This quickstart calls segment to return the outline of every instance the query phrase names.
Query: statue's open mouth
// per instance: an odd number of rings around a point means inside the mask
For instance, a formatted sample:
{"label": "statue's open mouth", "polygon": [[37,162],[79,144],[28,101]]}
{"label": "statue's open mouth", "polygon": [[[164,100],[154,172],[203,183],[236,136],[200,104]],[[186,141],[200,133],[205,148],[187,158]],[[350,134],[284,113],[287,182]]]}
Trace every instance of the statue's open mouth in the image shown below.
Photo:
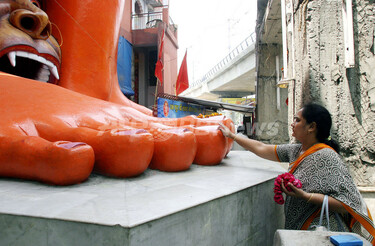
{"label": "statue's open mouth", "polygon": [[55,83],[59,80],[59,76],[58,69],[54,63],[42,56],[32,53],[25,51],[17,51],[13,50],[6,53],[0,57],[0,71],[4,72],[22,77],[40,81],[42,82]]}

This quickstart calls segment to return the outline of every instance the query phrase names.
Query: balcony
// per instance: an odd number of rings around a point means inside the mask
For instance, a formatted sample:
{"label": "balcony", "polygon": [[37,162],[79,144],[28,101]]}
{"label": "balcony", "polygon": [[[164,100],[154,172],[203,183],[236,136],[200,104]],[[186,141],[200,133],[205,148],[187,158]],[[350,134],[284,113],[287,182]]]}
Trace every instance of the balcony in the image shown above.
{"label": "balcony", "polygon": [[139,30],[151,28],[155,28],[156,27],[158,22],[162,22],[163,17],[163,13],[161,12],[152,12],[150,13],[136,14],[132,16],[132,30]]}
{"label": "balcony", "polygon": [[[132,30],[140,30],[152,28],[156,28],[158,23],[163,21],[163,12],[152,12],[148,13],[138,14],[132,15]],[[171,31],[175,34],[177,30],[177,28],[170,16],[168,26]]]}
{"label": "balcony", "polygon": [[161,30],[164,29],[167,34],[172,41],[177,46],[177,25],[175,25],[170,17],[169,17],[167,8],[164,8],[163,11],[145,13],[135,14],[132,15],[132,28],[133,44],[140,46],[150,46],[154,45],[158,43],[158,38],[161,33]]}

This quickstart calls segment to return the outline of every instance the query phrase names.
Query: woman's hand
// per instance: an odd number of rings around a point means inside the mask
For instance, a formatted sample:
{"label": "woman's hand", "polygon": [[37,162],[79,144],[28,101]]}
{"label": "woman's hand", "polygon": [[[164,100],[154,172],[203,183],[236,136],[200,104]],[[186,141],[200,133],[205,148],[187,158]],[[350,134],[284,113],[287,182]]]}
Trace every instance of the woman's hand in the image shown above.
{"label": "woman's hand", "polygon": [[[324,194],[312,193],[308,193],[296,187],[291,183],[288,183],[288,186],[294,191],[288,191],[284,185],[283,181],[281,184],[281,188],[283,192],[287,195],[299,198],[304,200],[308,203],[317,204],[315,205],[321,206],[323,202],[324,196]],[[341,213],[347,213],[346,209],[344,207],[341,202],[332,197],[328,197],[329,210],[335,211]]]}
{"label": "woman's hand", "polygon": [[286,195],[298,198],[305,200],[307,200],[309,195],[308,194],[307,192],[303,191],[303,190],[298,188],[291,183],[286,184],[292,189],[292,191],[288,191],[285,186],[284,183],[283,179],[281,183],[281,188],[282,190]]}
{"label": "woman's hand", "polygon": [[235,136],[235,134],[234,133],[230,131],[230,129],[221,123],[219,123],[219,129],[223,134],[226,137],[233,139]]}
{"label": "woman's hand", "polygon": [[274,161],[279,161],[275,151],[275,145],[268,145],[263,143],[246,137],[242,137],[241,135],[236,135],[235,133],[231,132],[231,130],[223,124],[219,123],[219,127],[218,129],[222,132],[224,136],[230,138],[244,148],[263,158]]}

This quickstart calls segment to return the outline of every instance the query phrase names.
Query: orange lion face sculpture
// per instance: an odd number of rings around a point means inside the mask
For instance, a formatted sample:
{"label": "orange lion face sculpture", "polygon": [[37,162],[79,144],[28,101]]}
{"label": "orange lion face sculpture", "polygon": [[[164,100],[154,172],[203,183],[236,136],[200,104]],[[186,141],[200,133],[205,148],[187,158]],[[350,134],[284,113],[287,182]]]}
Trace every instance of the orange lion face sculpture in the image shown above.
{"label": "orange lion face sculpture", "polygon": [[[0,2],[0,67],[0,129],[0,176],[33,180],[58,185],[68,185],[82,182],[87,179],[93,170],[104,175],[124,178],[139,175],[149,167],[165,171],[179,171],[188,169],[192,163],[204,165],[217,165],[229,151],[231,144],[218,129],[218,121],[234,129],[231,120],[223,117],[215,117],[203,120],[193,116],[176,119],[161,119],[150,116],[149,110],[126,99],[120,91],[117,79],[116,60],[119,25],[125,0],[100,1],[96,0],[51,0],[47,1],[9,0]],[[63,43],[60,53],[59,44],[51,34],[52,22],[56,25],[61,37],[59,43]]]}
{"label": "orange lion face sculpture", "polygon": [[60,67],[61,57],[61,50],[56,40],[51,36],[52,28],[46,13],[41,10],[38,2],[32,2],[27,0],[19,1],[0,1],[0,56],[0,63],[1,71],[27,78],[38,80],[44,82],[56,83],[59,78],[58,71]]}

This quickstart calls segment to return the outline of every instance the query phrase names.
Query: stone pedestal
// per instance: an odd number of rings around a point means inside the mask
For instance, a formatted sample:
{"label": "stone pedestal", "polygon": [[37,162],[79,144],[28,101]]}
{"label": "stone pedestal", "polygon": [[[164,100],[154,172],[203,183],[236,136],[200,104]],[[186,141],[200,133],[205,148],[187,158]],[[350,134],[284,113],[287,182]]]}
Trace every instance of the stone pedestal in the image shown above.
{"label": "stone pedestal", "polygon": [[283,227],[284,220],[283,207],[273,202],[273,182],[275,177],[285,171],[279,164],[261,159],[248,152],[242,151],[233,151],[217,166],[201,166],[193,165],[187,172],[169,173],[152,170],[148,170],[139,177],[127,179],[115,179],[94,174],[84,183],[67,187],[56,187],[28,181],[9,179],[0,179],[0,245],[55,245],[78,245],[82,246],[103,245],[154,245],[271,245],[275,231]]}

